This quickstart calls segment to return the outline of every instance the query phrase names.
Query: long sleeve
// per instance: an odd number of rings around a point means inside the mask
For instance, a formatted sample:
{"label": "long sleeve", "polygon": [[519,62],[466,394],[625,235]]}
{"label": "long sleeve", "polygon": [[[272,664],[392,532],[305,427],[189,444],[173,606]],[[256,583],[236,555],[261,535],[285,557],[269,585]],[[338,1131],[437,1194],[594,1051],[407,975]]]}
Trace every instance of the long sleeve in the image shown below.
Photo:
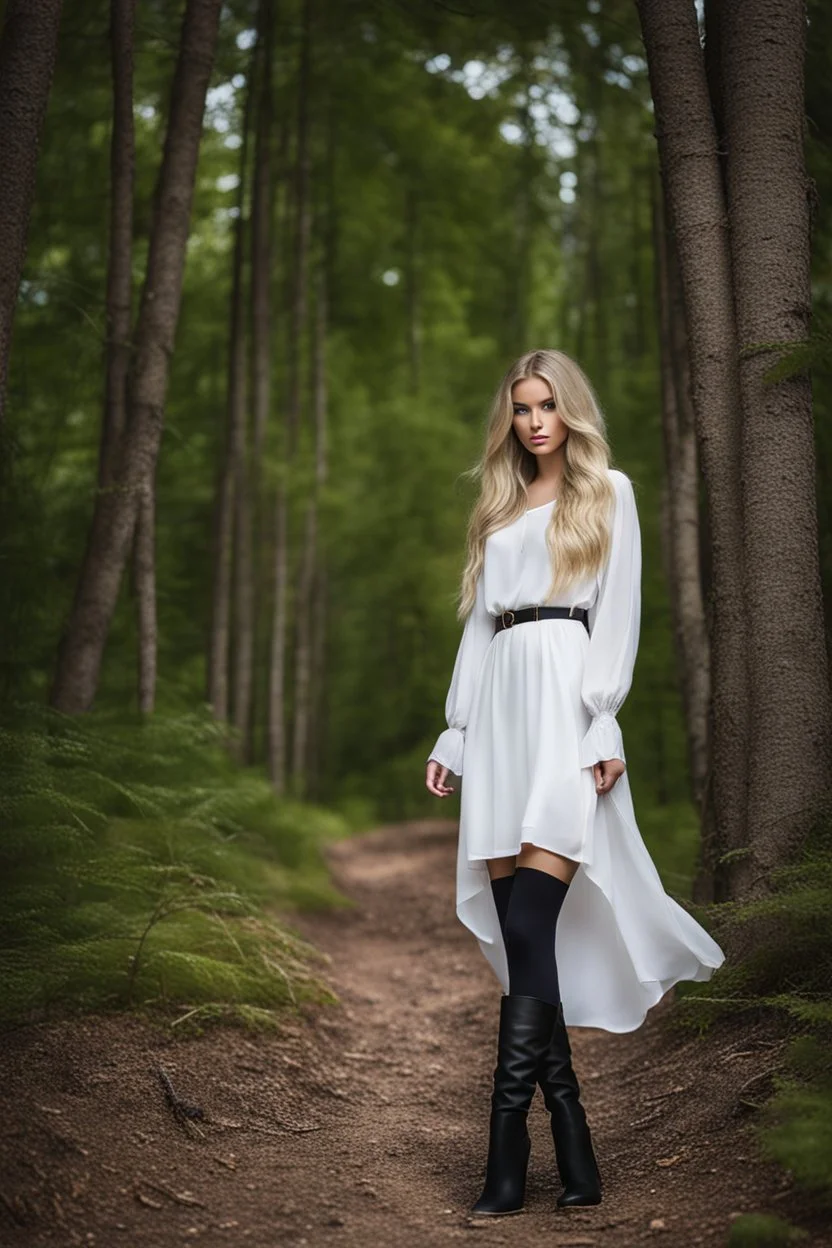
{"label": "long sleeve", "polygon": [[494,635],[494,618],[486,609],[484,597],[482,572],[478,579],[475,603],[465,622],[456,657],[445,705],[445,716],[448,727],[439,736],[429,758],[437,761],[458,776],[462,775],[464,747],[464,733],[476,688],[478,674],[487,649]]}
{"label": "long sleeve", "polygon": [[616,491],[616,499],[609,556],[602,574],[597,600],[589,610],[590,637],[581,689],[582,701],[592,716],[592,722],[580,745],[580,766],[591,767],[598,761],[617,758],[626,763],[622,734],[616,716],[630,689],[639,641],[641,598],[641,570],[642,562],[640,529],[632,483],[622,472],[612,473]]}

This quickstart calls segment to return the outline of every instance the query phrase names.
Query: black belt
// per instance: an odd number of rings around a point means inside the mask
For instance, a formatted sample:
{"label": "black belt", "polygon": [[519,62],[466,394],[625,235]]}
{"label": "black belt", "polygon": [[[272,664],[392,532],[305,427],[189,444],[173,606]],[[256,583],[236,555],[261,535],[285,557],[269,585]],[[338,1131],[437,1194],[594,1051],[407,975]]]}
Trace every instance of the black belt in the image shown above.
{"label": "black belt", "polygon": [[588,613],[587,608],[571,608],[563,606],[547,606],[541,605],[514,609],[507,609],[495,617],[495,633],[519,623],[552,618],[566,618],[575,620],[583,624],[589,634]]}

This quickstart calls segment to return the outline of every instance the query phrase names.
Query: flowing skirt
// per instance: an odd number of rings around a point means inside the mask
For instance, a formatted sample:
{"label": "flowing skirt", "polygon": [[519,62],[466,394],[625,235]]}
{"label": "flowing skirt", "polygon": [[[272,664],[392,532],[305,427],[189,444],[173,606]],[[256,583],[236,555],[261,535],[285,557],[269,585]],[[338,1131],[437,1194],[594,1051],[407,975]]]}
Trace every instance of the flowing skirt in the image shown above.
{"label": "flowing skirt", "polygon": [[592,720],[579,695],[589,638],[583,625],[573,620],[555,619],[517,625],[496,634],[485,655],[466,731],[457,863],[457,915],[478,941],[505,993],[509,991],[508,965],[485,859],[518,853],[522,844],[531,843],[579,862],[560,914],[552,956],[556,958],[566,1024],[619,1032],[634,1031],[670,987],[680,980],[707,980],[725,959],[722,950],[701,925],[667,894],[636,824],[627,771],[602,797],[596,794],[592,768],[579,767],[579,745]]}

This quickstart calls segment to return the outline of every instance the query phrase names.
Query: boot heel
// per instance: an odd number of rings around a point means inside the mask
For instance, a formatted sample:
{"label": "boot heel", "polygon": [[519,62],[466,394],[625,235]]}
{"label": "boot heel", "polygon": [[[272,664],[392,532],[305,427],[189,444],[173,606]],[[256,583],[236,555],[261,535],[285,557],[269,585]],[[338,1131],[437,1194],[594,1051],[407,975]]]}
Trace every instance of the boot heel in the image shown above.
{"label": "boot heel", "polygon": [[558,1011],[549,1046],[541,1062],[538,1078],[551,1119],[551,1126],[558,1169],[564,1190],[555,1202],[560,1208],[598,1205],[602,1199],[602,1182],[584,1109],[580,1101],[580,1087],[571,1062],[571,1050],[561,1004]]}
{"label": "boot heel", "polygon": [[471,1210],[478,1215],[505,1215],[522,1212],[524,1205],[526,1180],[531,1144],[526,1125],[526,1115],[519,1111],[492,1114],[489,1138],[489,1151],[485,1182],[483,1192]]}

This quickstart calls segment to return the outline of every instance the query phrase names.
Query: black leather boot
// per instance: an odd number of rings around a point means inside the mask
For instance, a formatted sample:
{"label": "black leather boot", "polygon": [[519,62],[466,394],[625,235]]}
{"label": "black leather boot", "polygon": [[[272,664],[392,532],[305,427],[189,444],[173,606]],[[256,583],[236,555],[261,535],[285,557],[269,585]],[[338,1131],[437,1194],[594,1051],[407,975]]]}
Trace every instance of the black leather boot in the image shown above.
{"label": "black leather boot", "polygon": [[501,999],[497,1065],[494,1072],[489,1137],[489,1148],[484,1189],[471,1211],[475,1214],[505,1214],[521,1212],[524,1205],[526,1175],[530,1150],[530,1140],[527,1128],[527,1114],[534,1094],[543,1055],[549,1048],[557,1015],[557,1006],[532,996],[505,994]]}
{"label": "black leather boot", "polygon": [[558,1168],[564,1189],[556,1201],[559,1207],[598,1205],[602,1198],[602,1182],[593,1147],[584,1109],[579,1099],[580,1087],[571,1063],[571,1050],[561,1004],[558,1008],[548,1048],[541,1062],[538,1077],[547,1109],[551,1115],[551,1125]]}

